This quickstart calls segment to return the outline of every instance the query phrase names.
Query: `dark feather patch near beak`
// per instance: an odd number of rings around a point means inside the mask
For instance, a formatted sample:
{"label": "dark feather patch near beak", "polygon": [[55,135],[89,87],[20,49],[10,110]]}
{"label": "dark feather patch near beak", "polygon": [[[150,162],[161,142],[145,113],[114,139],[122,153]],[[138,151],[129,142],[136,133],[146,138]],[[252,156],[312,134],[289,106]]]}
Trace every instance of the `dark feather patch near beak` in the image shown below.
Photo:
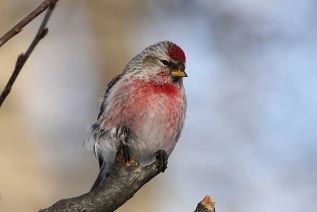
{"label": "dark feather patch near beak", "polygon": [[170,75],[174,78],[179,78],[186,77],[188,76],[185,71],[185,65],[180,61],[176,64],[171,62],[169,68],[170,66]]}

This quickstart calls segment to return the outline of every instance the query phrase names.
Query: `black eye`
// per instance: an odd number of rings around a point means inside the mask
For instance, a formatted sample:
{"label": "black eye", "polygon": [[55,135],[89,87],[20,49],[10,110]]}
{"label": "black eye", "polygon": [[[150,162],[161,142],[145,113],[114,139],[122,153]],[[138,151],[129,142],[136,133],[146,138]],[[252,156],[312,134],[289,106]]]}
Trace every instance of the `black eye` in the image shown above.
{"label": "black eye", "polygon": [[169,65],[169,61],[165,60],[161,60],[162,64],[167,65],[165,66]]}

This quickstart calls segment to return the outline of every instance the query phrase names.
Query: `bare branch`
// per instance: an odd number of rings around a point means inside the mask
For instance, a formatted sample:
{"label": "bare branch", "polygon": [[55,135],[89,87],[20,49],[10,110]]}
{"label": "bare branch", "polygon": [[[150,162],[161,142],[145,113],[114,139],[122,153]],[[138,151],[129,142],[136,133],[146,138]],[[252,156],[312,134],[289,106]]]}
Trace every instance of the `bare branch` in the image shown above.
{"label": "bare branch", "polygon": [[[158,160],[151,164],[145,167],[143,167],[133,160],[127,163],[123,163],[121,159],[117,159],[115,163],[111,168],[110,173],[105,184],[80,196],[72,198],[60,200],[48,208],[40,210],[40,212],[51,212],[74,211],[103,211],[108,212],[116,210],[134,195],[139,189],[162,171],[158,169],[159,162]],[[210,196],[206,196],[197,206],[195,212],[215,212],[214,201]]]}
{"label": "bare branch", "polygon": [[24,26],[32,20],[39,14],[47,8],[49,8],[48,9],[39,28],[35,37],[30,45],[24,54],[23,53],[19,55],[13,72],[10,78],[1,94],[0,99],[0,107],[1,107],[8,94],[10,93],[12,87],[22,68],[25,63],[29,57],[40,40],[45,37],[48,32],[48,30],[46,26],[51,15],[54,9],[57,0],[46,0],[35,10],[20,22],[0,39],[0,46],[15,35],[16,34],[17,34],[19,30],[21,31],[23,27]]}
{"label": "bare branch", "polygon": [[105,184],[87,193],[80,196],[68,199],[64,199],[57,202],[53,205],[46,209],[40,210],[41,212],[74,211],[113,211],[118,208],[134,195],[141,187],[161,172],[162,171],[157,169],[159,161],[155,161],[155,162],[145,167],[143,167],[134,161],[128,163],[130,164],[125,164],[117,159],[115,163],[111,169],[110,174]]}
{"label": "bare branch", "polygon": [[9,40],[17,34],[23,30],[24,26],[25,26],[34,19],[40,14],[44,11],[51,5],[55,5],[58,0],[44,0],[37,8],[24,18],[10,30],[4,35],[0,38],[0,47]]}

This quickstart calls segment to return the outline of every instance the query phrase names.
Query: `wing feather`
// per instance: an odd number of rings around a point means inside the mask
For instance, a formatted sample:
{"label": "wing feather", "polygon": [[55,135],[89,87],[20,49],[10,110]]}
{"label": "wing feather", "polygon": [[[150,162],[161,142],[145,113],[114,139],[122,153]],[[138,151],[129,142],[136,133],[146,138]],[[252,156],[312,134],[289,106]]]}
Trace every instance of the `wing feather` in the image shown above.
{"label": "wing feather", "polygon": [[103,113],[106,106],[106,100],[110,91],[110,90],[121,78],[123,74],[120,74],[118,75],[111,80],[108,85],[106,91],[104,95],[100,109],[100,111],[98,115],[97,120],[100,118]]}

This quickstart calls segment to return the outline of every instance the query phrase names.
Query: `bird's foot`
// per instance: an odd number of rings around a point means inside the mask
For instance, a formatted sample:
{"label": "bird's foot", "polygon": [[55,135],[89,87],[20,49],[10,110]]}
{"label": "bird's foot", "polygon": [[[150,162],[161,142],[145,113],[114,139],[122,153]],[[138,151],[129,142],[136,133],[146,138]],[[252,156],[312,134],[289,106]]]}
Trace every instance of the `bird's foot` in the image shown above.
{"label": "bird's foot", "polygon": [[157,159],[159,163],[157,167],[157,169],[162,171],[162,173],[164,172],[167,167],[168,160],[168,156],[166,152],[164,150],[160,150],[156,152],[156,159]]}

